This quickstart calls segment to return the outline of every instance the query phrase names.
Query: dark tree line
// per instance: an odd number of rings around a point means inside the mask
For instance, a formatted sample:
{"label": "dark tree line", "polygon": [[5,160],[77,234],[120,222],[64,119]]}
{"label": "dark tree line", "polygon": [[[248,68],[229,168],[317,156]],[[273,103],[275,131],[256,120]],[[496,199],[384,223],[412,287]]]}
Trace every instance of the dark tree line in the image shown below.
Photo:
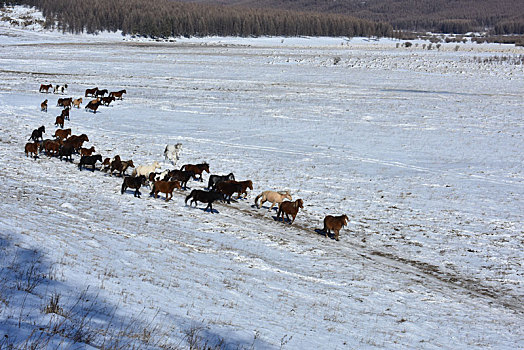
{"label": "dark tree line", "polygon": [[131,34],[151,37],[188,36],[258,36],[262,35],[279,36],[382,36],[391,36],[393,32],[391,25],[385,23],[354,18],[346,15],[302,12],[273,9],[261,9],[199,4],[165,0],[92,0],[88,1],[70,0],[12,0],[4,3],[21,4],[37,7],[45,15],[47,27],[56,27],[64,31],[76,33],[84,32],[93,33],[105,30],[113,31],[122,30],[124,34]]}
{"label": "dark tree line", "polygon": [[482,31],[489,30],[498,34],[524,34],[524,0],[364,0],[256,0],[183,0],[181,1],[204,3],[217,3],[255,7],[262,7],[344,14],[353,16],[358,18],[389,23],[397,30],[428,31],[460,34],[472,31]]}

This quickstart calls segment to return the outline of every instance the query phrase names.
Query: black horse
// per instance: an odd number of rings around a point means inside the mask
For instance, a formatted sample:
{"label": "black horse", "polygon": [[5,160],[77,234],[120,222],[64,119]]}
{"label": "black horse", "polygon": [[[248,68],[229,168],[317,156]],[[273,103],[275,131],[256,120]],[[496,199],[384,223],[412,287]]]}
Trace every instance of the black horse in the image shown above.
{"label": "black horse", "polygon": [[187,188],[187,182],[195,175],[193,171],[172,170],[167,175],[171,181],[179,181],[183,189],[186,190]]}
{"label": "black horse", "polygon": [[129,176],[125,176],[124,179],[121,190],[121,195],[122,193],[123,195],[127,188],[134,188],[135,190],[134,196],[140,198],[141,192],[139,191],[140,187],[145,185],[146,183],[146,177],[143,175],[136,177]]}
{"label": "black horse", "polygon": [[221,182],[232,180],[235,180],[235,177],[233,173],[229,173],[228,175],[210,175],[207,188],[211,190],[213,190],[215,189],[217,184]]}
{"label": "black horse", "polygon": [[44,140],[42,134],[45,133],[45,126],[41,126],[37,129],[33,130],[31,135],[29,139],[27,140],[32,140],[37,143],[38,139]]}
{"label": "black horse", "polygon": [[190,206],[194,203],[196,207],[198,201],[205,203],[208,203],[207,207],[203,210],[205,211],[209,208],[211,213],[213,213],[212,203],[217,200],[224,201],[224,196],[222,193],[216,192],[211,191],[211,192],[200,190],[194,190],[190,191],[192,192],[186,197],[185,202],[186,206],[188,200],[191,199]]}
{"label": "black horse", "polygon": [[61,161],[64,156],[66,158],[66,162],[68,160],[71,162],[73,162],[72,155],[74,151],[74,147],[71,145],[64,145],[60,147],[58,154],[58,155]]}
{"label": "black horse", "polygon": [[102,162],[102,157],[99,153],[98,155],[94,155],[88,156],[84,155],[82,156],[78,165],[79,170],[82,170],[82,166],[86,167],[87,165],[92,166],[92,171],[94,171],[96,166],[96,162],[98,161]]}

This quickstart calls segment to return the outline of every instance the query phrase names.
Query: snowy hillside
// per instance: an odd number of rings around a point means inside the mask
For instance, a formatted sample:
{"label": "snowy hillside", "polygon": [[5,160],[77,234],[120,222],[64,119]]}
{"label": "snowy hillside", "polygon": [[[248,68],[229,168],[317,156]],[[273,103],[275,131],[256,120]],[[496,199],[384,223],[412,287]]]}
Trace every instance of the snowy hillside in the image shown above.
{"label": "snowy hillside", "polygon": [[[3,21],[0,27],[0,158],[4,167],[0,173],[0,337],[0,346],[42,344],[48,347],[183,348],[206,344],[226,349],[467,348],[515,349],[524,347],[522,274],[524,219],[523,66],[511,63],[524,49],[506,45],[445,44],[438,50],[396,47],[396,41],[336,38],[228,38],[174,39],[170,42],[157,42],[105,33],[97,36],[59,34],[34,25],[27,28]],[[163,169],[174,168],[162,158],[166,144],[183,143],[179,165],[209,162],[211,175],[234,173],[237,180],[253,180],[254,188],[245,200],[214,204],[217,213],[204,212],[202,202],[195,208],[183,204],[189,191],[176,190],[172,201],[149,197],[149,188],[141,188],[142,198],[134,198],[131,189],[121,195],[122,179],[100,171],[78,171],[78,154],[73,164],[41,154],[37,160],[25,156],[24,149],[32,130],[45,125],[44,139],[54,135],[58,97],[83,97],[85,89],[95,87],[112,91],[127,89],[123,99],[101,107],[96,114],[84,110],[88,97],[79,109],[73,108],[65,126],[78,135],[87,133],[90,145],[104,157],[122,156],[138,165],[161,161]],[[255,195],[267,189],[286,190],[306,203],[293,225],[275,221],[276,211],[253,207]],[[323,216],[347,214],[350,219],[338,242],[321,234]],[[39,93],[40,84],[69,84],[65,95]],[[189,181],[191,189],[206,187],[209,174],[204,173],[204,182]],[[495,65],[478,57],[509,57]],[[48,113],[39,110],[42,100],[49,99]],[[18,17],[24,12],[18,7],[9,16]]]}

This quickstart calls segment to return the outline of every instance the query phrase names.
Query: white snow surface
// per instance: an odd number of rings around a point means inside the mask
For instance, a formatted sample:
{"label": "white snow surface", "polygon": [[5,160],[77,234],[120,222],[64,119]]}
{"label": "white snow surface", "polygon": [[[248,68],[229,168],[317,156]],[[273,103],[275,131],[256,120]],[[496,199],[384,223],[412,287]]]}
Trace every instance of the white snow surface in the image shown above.
{"label": "white snow surface", "polygon": [[[178,38],[164,42],[124,37],[118,33],[75,35],[2,23],[0,30],[0,156],[3,164],[0,174],[0,252],[17,255],[21,250],[42,256],[57,277],[47,288],[66,296],[86,290],[101,301],[97,322],[104,323],[108,309],[116,309],[117,315],[135,317],[142,323],[159,322],[159,331],[171,344],[184,344],[185,330],[198,324],[203,338],[213,344],[222,339],[226,348],[344,349],[349,348],[428,349],[492,348],[515,349],[524,347],[523,289],[524,177],[524,75],[522,65],[480,63],[475,57],[524,55],[524,49],[508,45],[467,45],[443,44],[441,50],[395,48],[395,41],[339,38]],[[44,124],[47,138],[54,134],[57,97],[82,97],[86,88],[97,87],[111,91],[126,89],[125,97],[94,114],[83,109],[73,109],[65,127],[88,135],[90,142],[103,157],[118,155],[139,165],[161,160],[164,169],[171,167],[163,159],[165,144],[183,143],[180,164],[209,162],[212,175],[233,172],[238,180],[252,179],[255,187],[246,200],[214,205],[218,214],[183,205],[188,191],[176,191],[171,202],[148,196],[149,188],[142,188],[142,198],[134,198],[131,190],[120,194],[121,179],[99,171],[78,171],[76,155],[73,164],[41,154],[37,160],[24,156],[24,146],[33,130]],[[0,321],[10,338],[24,340],[32,325],[19,326],[16,315],[26,311],[35,325],[49,322],[41,312],[44,291],[37,289],[26,302],[16,297],[7,305],[0,296]],[[266,189],[287,190],[306,204],[293,225],[275,221],[276,212],[253,208],[254,196]],[[324,216],[345,214],[351,219],[338,242],[319,233]],[[38,93],[39,84],[69,84],[66,95]],[[209,173],[204,174],[204,183],[189,181],[190,188],[205,187]],[[39,111],[42,100],[49,99],[48,113]]]}

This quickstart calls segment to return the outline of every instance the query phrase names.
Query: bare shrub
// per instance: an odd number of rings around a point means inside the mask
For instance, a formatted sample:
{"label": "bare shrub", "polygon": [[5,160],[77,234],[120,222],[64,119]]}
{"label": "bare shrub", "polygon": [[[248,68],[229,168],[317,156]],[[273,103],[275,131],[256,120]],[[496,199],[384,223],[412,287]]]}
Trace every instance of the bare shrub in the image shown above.
{"label": "bare shrub", "polygon": [[63,314],[63,310],[61,306],[59,305],[60,295],[58,294],[53,294],[50,299],[48,303],[44,309],[44,312],[48,314],[51,313],[61,315]]}
{"label": "bare shrub", "polygon": [[44,278],[40,271],[41,262],[39,256],[34,256],[26,267],[22,266],[21,263],[14,263],[11,267],[18,275],[16,286],[17,290],[25,291],[29,293],[33,292],[35,288],[43,282]]}

